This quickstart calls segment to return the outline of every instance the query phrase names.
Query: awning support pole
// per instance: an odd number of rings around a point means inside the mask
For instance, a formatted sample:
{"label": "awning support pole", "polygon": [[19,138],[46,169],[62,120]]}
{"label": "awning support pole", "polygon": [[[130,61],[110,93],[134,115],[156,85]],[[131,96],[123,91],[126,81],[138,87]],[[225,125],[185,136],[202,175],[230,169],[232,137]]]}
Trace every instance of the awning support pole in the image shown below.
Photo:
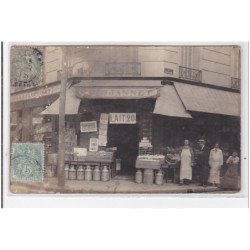
{"label": "awning support pole", "polygon": [[68,74],[68,52],[66,47],[62,47],[62,64],[61,81],[61,85],[59,103],[59,131],[58,152],[58,169],[57,173],[58,179],[58,186],[62,186],[61,187],[65,186],[65,170],[64,172],[65,164],[65,107],[66,93],[66,89]]}

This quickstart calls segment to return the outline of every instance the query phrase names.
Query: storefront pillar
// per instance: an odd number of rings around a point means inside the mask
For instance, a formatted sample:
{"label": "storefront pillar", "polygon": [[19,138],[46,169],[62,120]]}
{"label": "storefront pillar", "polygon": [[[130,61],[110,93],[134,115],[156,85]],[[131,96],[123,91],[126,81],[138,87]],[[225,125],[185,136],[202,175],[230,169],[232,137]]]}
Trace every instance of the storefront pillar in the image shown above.
{"label": "storefront pillar", "polygon": [[22,132],[21,141],[23,142],[27,142],[31,141],[32,131],[32,112],[30,108],[22,110]]}

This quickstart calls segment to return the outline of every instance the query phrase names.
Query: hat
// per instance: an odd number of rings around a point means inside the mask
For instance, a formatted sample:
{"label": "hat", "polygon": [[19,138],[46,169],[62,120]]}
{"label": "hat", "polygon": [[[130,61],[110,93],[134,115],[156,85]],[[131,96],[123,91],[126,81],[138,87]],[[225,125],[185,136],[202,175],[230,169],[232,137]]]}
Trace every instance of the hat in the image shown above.
{"label": "hat", "polygon": [[205,142],[205,139],[199,139],[198,142]]}

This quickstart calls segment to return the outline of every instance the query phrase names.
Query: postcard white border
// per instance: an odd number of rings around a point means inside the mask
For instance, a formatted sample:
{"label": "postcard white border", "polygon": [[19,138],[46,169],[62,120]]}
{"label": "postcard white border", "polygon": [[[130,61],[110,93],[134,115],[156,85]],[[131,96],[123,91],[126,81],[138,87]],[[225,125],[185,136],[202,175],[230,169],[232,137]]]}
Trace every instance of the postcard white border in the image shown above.
{"label": "postcard white border", "polygon": [[[248,43],[244,42],[232,42],[211,42],[207,43],[189,42],[185,43],[173,42],[159,43],[155,42],[149,43],[138,42],[128,43],[119,43],[115,42],[103,43],[80,43],[58,42],[54,43],[44,42],[38,42],[26,43],[22,42],[8,43],[4,43],[4,87],[3,100],[4,104],[3,121],[3,148],[4,192],[4,207],[152,207],[216,207],[248,207],[248,184],[248,179],[249,173],[248,168],[249,158],[249,144],[248,140],[249,136],[248,125],[249,92],[248,85]],[[239,193],[231,194],[178,194],[140,195],[74,195],[14,195],[9,192],[9,179],[10,149],[9,140],[10,102],[9,96],[10,92],[9,83],[9,65],[10,45],[62,45],[66,44],[75,45],[84,45],[88,44],[95,45],[130,45],[209,45],[237,45],[241,46],[241,75],[242,73],[241,106],[242,113],[241,122],[242,126],[241,145],[242,181],[242,188]]]}

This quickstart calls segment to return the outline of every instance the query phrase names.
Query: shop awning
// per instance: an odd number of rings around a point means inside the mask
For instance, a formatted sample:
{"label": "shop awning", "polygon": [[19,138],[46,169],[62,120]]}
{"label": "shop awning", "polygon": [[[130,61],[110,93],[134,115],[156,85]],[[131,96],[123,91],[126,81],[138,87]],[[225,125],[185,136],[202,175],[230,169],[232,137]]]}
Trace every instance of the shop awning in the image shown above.
{"label": "shop awning", "polygon": [[180,97],[184,105],[186,110],[191,111],[209,113],[225,115],[236,116],[240,116],[240,94],[238,93],[217,89],[209,88],[208,87],[196,86],[188,84],[179,83],[175,82],[174,85],[178,94]]}
{"label": "shop awning", "polygon": [[167,85],[165,86],[160,88],[160,96],[157,98],[155,106],[153,113],[166,116],[177,117],[192,118],[192,117],[185,109],[173,85]]}
{"label": "shop awning", "polygon": [[[78,114],[78,111],[81,99],[77,98],[75,93],[75,89],[71,87],[72,88],[67,89],[66,91],[66,95],[65,114],[67,115]],[[58,115],[59,113],[59,98],[55,101],[40,114],[44,115]]]}

